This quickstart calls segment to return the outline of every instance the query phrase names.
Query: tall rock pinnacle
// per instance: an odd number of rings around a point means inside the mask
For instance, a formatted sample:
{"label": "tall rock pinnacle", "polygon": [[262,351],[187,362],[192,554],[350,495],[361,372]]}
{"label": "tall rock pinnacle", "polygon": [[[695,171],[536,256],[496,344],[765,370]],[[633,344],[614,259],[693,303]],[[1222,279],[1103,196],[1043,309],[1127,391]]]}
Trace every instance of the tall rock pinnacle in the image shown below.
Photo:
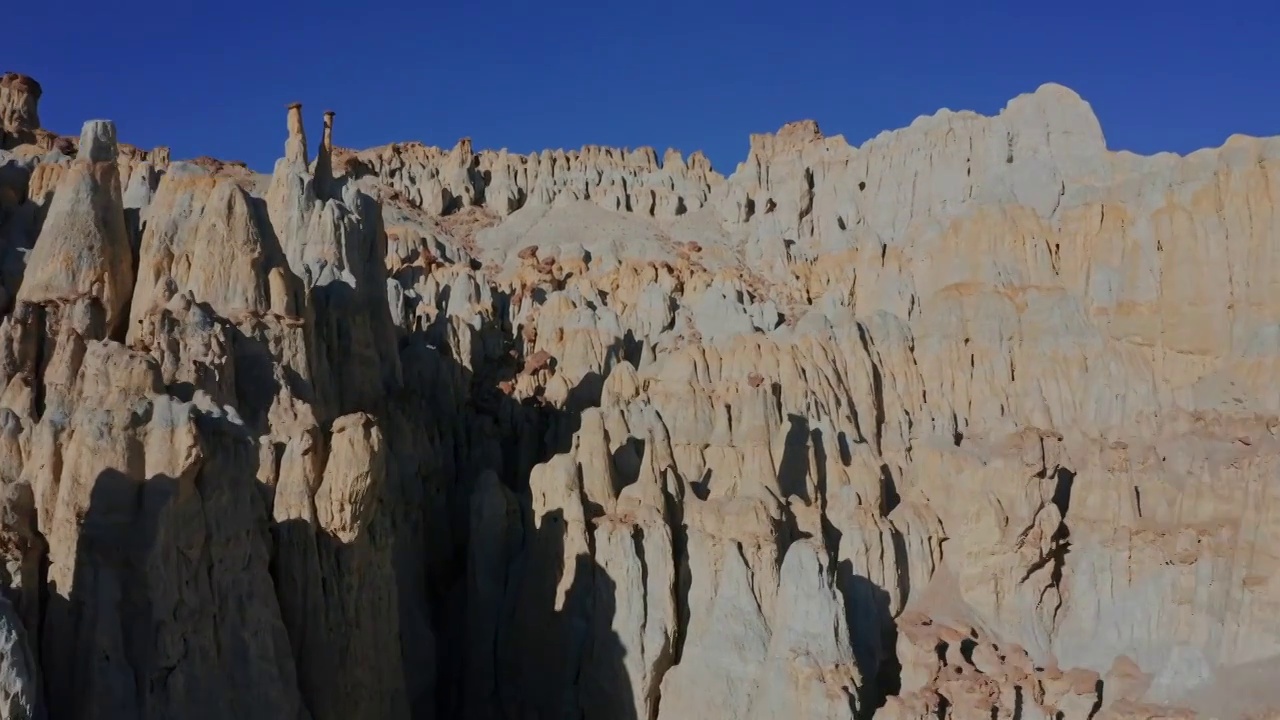
{"label": "tall rock pinnacle", "polygon": [[315,162],[315,168],[314,172],[317,194],[323,197],[328,197],[331,191],[330,186],[333,180],[332,163],[332,155],[333,147],[332,140],[333,124],[335,113],[331,110],[324,112],[323,121],[323,134]]}
{"label": "tall rock pinnacle", "polygon": [[288,106],[287,126],[288,132],[285,148],[285,159],[292,163],[299,163],[305,166],[307,162],[307,143],[302,116],[302,104],[294,102]]}

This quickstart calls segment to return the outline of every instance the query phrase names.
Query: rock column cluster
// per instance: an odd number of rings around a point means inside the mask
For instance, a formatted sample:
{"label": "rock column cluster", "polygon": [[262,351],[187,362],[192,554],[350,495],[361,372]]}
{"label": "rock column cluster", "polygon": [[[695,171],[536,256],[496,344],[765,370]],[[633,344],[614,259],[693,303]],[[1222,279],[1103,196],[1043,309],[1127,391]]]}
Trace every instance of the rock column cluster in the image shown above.
{"label": "rock column cluster", "polygon": [[1269,386],[1280,365],[1279,140],[1243,138],[1183,158],[1110,153],[1088,104],[1063,87],[1046,86],[989,117],[945,111],[855,148],[806,121],[752,137],[748,159],[724,178],[699,156],[598,148],[527,155],[403,144],[354,153],[335,146],[332,112],[310,157],[300,104],[288,106],[284,154],[269,176],[209,158],[183,161],[120,144],[114,123],[90,120],[79,137],[48,142],[35,117],[38,84],[4,76],[0,187],[0,718],[510,719],[1075,718],[1252,717],[1280,705],[1269,686],[1280,663],[1274,477],[1280,456],[1280,401]]}

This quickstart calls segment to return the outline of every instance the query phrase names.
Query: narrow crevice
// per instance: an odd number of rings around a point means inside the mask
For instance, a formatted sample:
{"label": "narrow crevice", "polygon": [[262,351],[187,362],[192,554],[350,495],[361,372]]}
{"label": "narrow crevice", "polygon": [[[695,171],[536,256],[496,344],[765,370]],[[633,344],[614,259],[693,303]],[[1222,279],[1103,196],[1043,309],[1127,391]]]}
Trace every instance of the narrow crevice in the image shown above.
{"label": "narrow crevice", "polygon": [[883,504],[882,511],[882,515],[886,517],[890,514],[897,508],[901,501],[893,474],[887,463],[880,464],[880,474]]}
{"label": "narrow crevice", "polygon": [[1087,716],[1086,720],[1091,720],[1098,715],[1102,707],[1104,696],[1104,681],[1100,677],[1095,684],[1095,700]]}
{"label": "narrow crevice", "polygon": [[858,323],[859,340],[871,366],[872,374],[872,384],[875,419],[874,437],[875,449],[878,455],[882,453],[882,436],[886,418],[883,393],[883,380],[875,357],[871,351],[869,336],[864,325]]}
{"label": "narrow crevice", "polygon": [[668,496],[667,500],[676,573],[675,582],[676,625],[672,640],[672,666],[677,665],[682,661],[684,644],[687,639],[690,620],[690,596],[692,576],[688,548],[688,530],[679,513],[679,500]]}
{"label": "narrow crevice", "polygon": [[46,406],[46,392],[44,380],[44,372],[47,359],[46,345],[50,342],[47,338],[48,328],[48,315],[43,306],[35,306],[32,311],[37,315],[35,324],[42,330],[46,337],[41,337],[34,344],[34,351],[33,366],[35,370],[35,376],[31,380],[33,395],[33,403],[34,419],[37,424],[42,421]]}
{"label": "narrow crevice", "polygon": [[1052,500],[1059,510],[1064,522],[1068,514],[1075,477],[1075,473],[1065,468],[1059,468],[1055,474],[1056,484]]}

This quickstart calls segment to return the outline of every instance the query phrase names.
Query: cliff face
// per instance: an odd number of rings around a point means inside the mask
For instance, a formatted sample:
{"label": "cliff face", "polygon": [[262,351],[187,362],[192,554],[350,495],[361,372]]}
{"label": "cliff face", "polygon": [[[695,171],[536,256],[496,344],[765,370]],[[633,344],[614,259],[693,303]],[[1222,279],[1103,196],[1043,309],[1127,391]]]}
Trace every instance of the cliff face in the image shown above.
{"label": "cliff face", "polygon": [[289,108],[285,153],[269,177],[206,158],[184,162],[119,144],[113,123],[91,120],[77,141],[38,129],[39,84],[6,76],[1,95],[7,152],[0,149],[0,589],[0,718],[520,718],[655,719],[1240,717],[1279,707],[1280,601],[1279,397],[1270,387],[1280,364],[1280,139],[1231,138],[1223,147],[1182,157],[1110,153],[1090,106],[1069,90],[1051,85],[1015,99],[996,117],[945,111],[855,148],[806,121],[751,138],[749,157],[725,178],[700,156],[592,147],[527,156],[406,144],[355,152],[335,147],[332,113],[311,157],[299,106]]}

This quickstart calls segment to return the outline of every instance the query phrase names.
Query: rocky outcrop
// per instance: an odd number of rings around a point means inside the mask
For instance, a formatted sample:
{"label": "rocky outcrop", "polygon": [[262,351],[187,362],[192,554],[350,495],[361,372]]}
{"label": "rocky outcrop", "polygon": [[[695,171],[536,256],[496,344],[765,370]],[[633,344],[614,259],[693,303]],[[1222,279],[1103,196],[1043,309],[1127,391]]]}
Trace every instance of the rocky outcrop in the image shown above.
{"label": "rocky outcrop", "polygon": [[116,129],[110,121],[89,121],[82,132],[77,158],[68,165],[58,181],[37,241],[32,249],[17,297],[18,302],[44,303],[48,302],[71,303],[80,298],[94,298],[104,310],[108,334],[117,334],[124,324],[125,313],[134,284],[134,258],[124,214],[123,194],[117,163]]}
{"label": "rocky outcrop", "polygon": [[693,153],[686,159],[676,150],[667,150],[660,164],[653,148],[631,150],[592,146],[570,151],[557,150],[521,156],[504,150],[473,152],[469,139],[463,139],[450,151],[414,143],[396,144],[345,154],[344,163],[351,178],[364,179],[367,186],[379,188],[437,215],[480,204],[502,218],[522,208],[551,205],[558,198],[590,201],[609,210],[632,212],[648,217],[672,218],[706,206],[713,188],[723,181],[702,153]]}
{"label": "rocky outcrop", "polygon": [[34,142],[37,130],[41,127],[38,112],[38,102],[43,92],[40,84],[31,77],[13,72],[5,72],[0,78],[0,150],[5,150],[20,145]]}
{"label": "rocky outcrop", "polygon": [[[1280,403],[1268,389],[1280,352],[1280,292],[1276,292],[1280,140],[1243,138],[1184,157],[1111,153],[1086,101],[1048,84],[990,117],[947,110],[854,147],[805,120],[751,138],[748,158],[724,178],[702,156],[595,148],[524,155],[403,143],[359,152],[336,147],[332,112],[311,156],[300,104],[287,108],[284,154],[269,176],[207,157],[185,162],[118,143],[112,123],[91,120],[78,140],[43,149],[34,133],[0,159],[0,551],[0,715],[5,717],[522,718],[1059,718],[1250,717],[1280,708],[1271,680],[1280,658],[1274,622],[1279,518],[1269,487],[1280,453]],[[35,133],[37,85],[4,77],[4,127]]]}

